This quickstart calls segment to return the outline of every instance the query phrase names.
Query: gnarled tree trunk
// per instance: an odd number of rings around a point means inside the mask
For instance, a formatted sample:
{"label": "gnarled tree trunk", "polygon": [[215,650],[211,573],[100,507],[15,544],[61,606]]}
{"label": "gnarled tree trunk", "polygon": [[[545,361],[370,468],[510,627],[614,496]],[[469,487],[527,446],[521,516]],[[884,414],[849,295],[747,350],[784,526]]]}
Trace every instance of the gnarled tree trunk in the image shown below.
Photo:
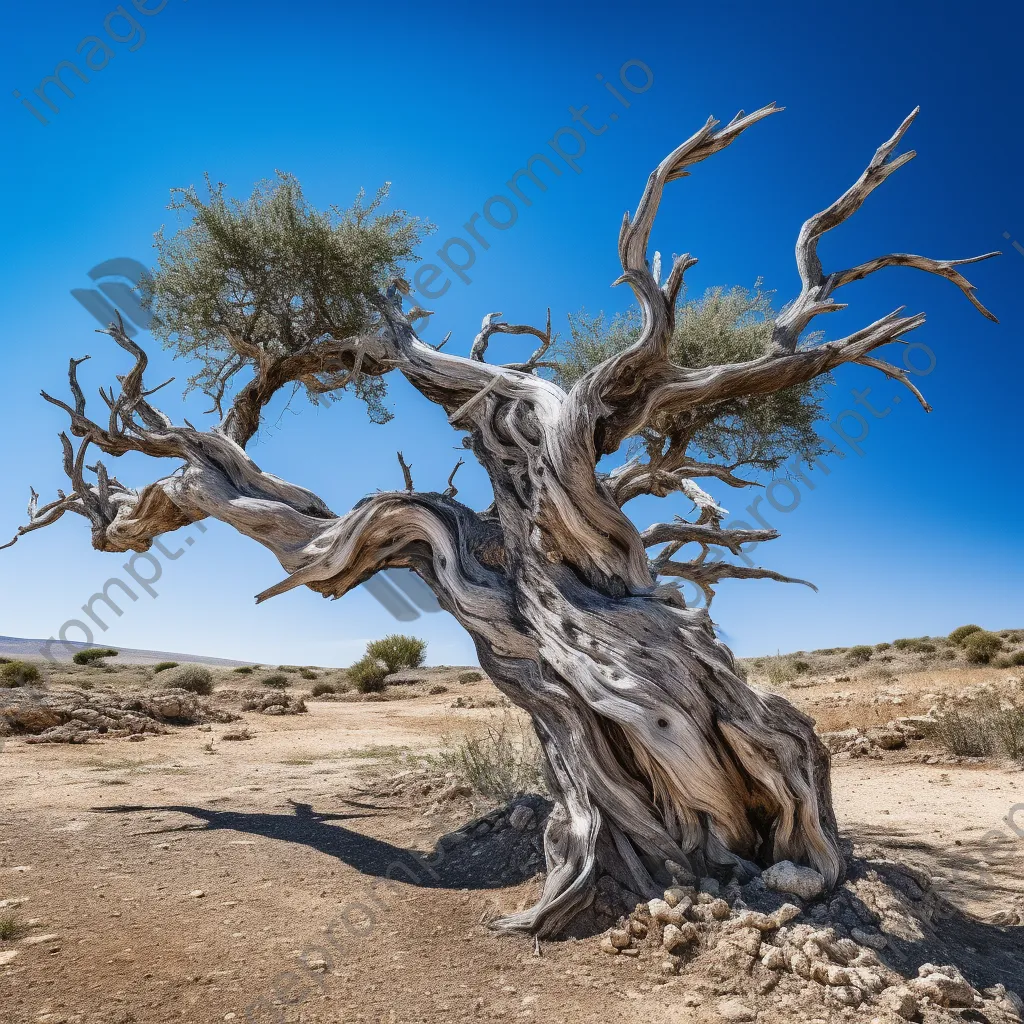
{"label": "gnarled tree trunk", "polygon": [[[845,871],[830,794],[828,757],[808,719],[780,697],[746,685],[704,608],[687,608],[676,587],[658,583],[663,575],[689,578],[705,589],[725,575],[786,579],[766,570],[671,558],[684,543],[728,547],[773,537],[772,531],[731,531],[720,527],[722,512],[692,479],[710,475],[734,484],[729,468],[672,454],[598,475],[597,461],[654,423],[671,436],[671,424],[698,409],[786,388],[851,361],[870,365],[906,382],[902,371],[868,354],[923,323],[923,316],[890,315],[846,338],[809,348],[798,348],[799,336],[815,314],[840,307],[829,299],[834,289],[887,265],[911,265],[951,279],[988,315],[952,262],[895,254],[838,274],[824,275],[815,253],[819,234],[844,221],[905,157],[888,160],[911,119],[878,152],[860,180],[830,208],[805,223],[796,248],[803,291],[777,322],[773,352],[749,362],[694,369],[673,365],[667,356],[677,298],[690,256],[677,257],[663,283],[659,256],[647,262],[648,239],[664,186],[776,109],[771,105],[717,130],[713,119],[652,172],[636,214],[624,220],[618,245],[624,274],[644,313],[638,342],[589,373],[567,393],[537,374],[552,334],[486,319],[467,359],[441,351],[417,339],[396,284],[378,300],[378,330],[355,338],[317,338],[286,358],[232,336],[231,345],[254,364],[255,376],[217,428],[207,432],[173,424],[150,404],[142,380],[147,358],[116,323],[108,333],[137,360],[117,396],[104,394],[111,411],[106,427],[88,418],[73,359],[69,374],[74,406],[46,397],[68,413],[80,451],[62,434],[72,492],[39,509],[34,493],[27,533],[72,511],[91,519],[95,547],[108,551],[145,550],[159,534],[209,516],[220,519],[271,549],[289,575],[258,600],[301,586],[338,598],[382,569],[399,565],[415,570],[475,641],[481,664],[509,700],[530,714],[544,751],[554,807],[546,833],[548,876],[538,905],[497,925],[550,935],[588,905],[597,872],[607,872],[638,895],[651,896],[674,877],[715,873],[744,877],[782,858],[813,866],[833,885]],[[495,503],[479,513],[456,501],[454,484],[441,493],[378,492],[339,517],[311,492],[262,472],[244,450],[275,390],[292,380],[323,388],[396,369],[445,412],[490,476]],[[182,460],[182,471],[134,492],[96,464],[96,483],[84,480],[85,453],[90,444],[115,457],[129,451]],[[641,533],[621,509],[637,493],[667,494],[675,489],[688,494],[702,511],[697,523],[660,523]],[[542,345],[527,363],[494,366],[483,361],[489,337],[499,333],[535,333]],[[653,562],[645,549],[669,544]]]}

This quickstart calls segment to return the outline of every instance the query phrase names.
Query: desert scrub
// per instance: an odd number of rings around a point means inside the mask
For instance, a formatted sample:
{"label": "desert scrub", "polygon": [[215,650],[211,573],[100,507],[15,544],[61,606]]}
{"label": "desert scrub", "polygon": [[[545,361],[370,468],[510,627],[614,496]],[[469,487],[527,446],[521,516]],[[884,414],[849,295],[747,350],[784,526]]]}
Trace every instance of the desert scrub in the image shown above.
{"label": "desert scrub", "polygon": [[773,658],[765,659],[766,663],[765,670],[769,686],[778,687],[793,681],[797,677],[792,661],[787,657],[777,656]]}
{"label": "desert scrub", "polygon": [[183,689],[199,695],[210,695],[213,691],[213,677],[210,670],[200,665],[186,665],[169,677],[166,683],[167,688],[174,688]]}
{"label": "desert scrub", "polygon": [[16,939],[19,935],[21,931],[21,927],[20,923],[15,915],[8,911],[0,912],[0,940],[9,941]]}
{"label": "desert scrub", "polygon": [[874,648],[866,645],[857,645],[849,648],[847,652],[847,660],[852,664],[861,664],[869,661],[874,652]]}
{"label": "desert scrub", "polygon": [[948,640],[953,643],[959,645],[971,634],[981,631],[981,627],[975,624],[968,624],[955,628],[948,636]]}
{"label": "desert scrub", "polygon": [[449,692],[448,687],[442,684],[435,684],[429,688],[428,693],[430,695],[440,695]]}
{"label": "desert scrub", "polygon": [[892,644],[888,642],[882,642],[874,645],[874,649],[877,651],[884,651],[890,649],[892,646]]}
{"label": "desert scrub", "polygon": [[361,694],[380,693],[385,689],[388,672],[387,666],[380,661],[368,654],[347,669],[347,678]]}
{"label": "desert scrub", "polygon": [[482,673],[477,671],[466,671],[459,673],[457,680],[459,684],[467,684],[481,681],[484,677]]}
{"label": "desert scrub", "polygon": [[793,671],[799,675],[803,674],[809,671],[811,667],[810,663],[804,660],[797,659],[792,662]]}
{"label": "desert scrub", "polygon": [[119,652],[113,649],[98,649],[88,649],[76,652],[72,657],[72,661],[78,665],[91,665],[99,662],[105,658],[118,656]]}
{"label": "desert scrub", "polygon": [[232,671],[237,674],[250,675],[252,674],[254,670],[253,666],[244,665],[244,666],[235,667]]}
{"label": "desert scrub", "polygon": [[967,661],[973,664],[988,664],[995,655],[1000,651],[1003,641],[998,635],[981,630],[977,630],[970,633],[961,643]]}
{"label": "desert scrub", "polygon": [[303,667],[300,671],[300,675],[302,679],[311,681],[319,678],[319,673],[309,667]]}
{"label": "desert scrub", "polygon": [[0,687],[13,688],[31,684],[39,681],[40,675],[39,669],[32,663],[16,660],[0,665]]}
{"label": "desert scrub", "polygon": [[262,680],[262,684],[267,687],[274,689],[283,690],[291,685],[291,680],[283,673],[275,673],[266,677]]}
{"label": "desert scrub", "polygon": [[153,670],[154,674],[178,667],[180,663],[173,661],[164,661],[153,666]]}
{"label": "desert scrub", "polygon": [[336,693],[334,685],[326,682],[316,682],[310,690],[311,697],[321,696],[327,694],[332,694]]}
{"label": "desert scrub", "polygon": [[1024,761],[1024,705],[1012,698],[1002,698],[996,694],[985,694],[965,705],[941,709],[933,730],[934,739],[954,755],[974,757],[1004,756],[1019,761]]}
{"label": "desert scrub", "polygon": [[473,788],[475,792],[491,800],[505,802],[522,793],[540,791],[543,787],[543,754],[531,725],[521,716],[509,711],[489,722],[483,735],[465,735],[458,739],[443,737],[443,746],[438,758],[439,766]]}
{"label": "desert scrub", "polygon": [[426,642],[417,638],[405,635],[393,634],[367,644],[366,656],[384,663],[389,673],[395,672],[406,668],[416,668],[422,666],[425,656]]}

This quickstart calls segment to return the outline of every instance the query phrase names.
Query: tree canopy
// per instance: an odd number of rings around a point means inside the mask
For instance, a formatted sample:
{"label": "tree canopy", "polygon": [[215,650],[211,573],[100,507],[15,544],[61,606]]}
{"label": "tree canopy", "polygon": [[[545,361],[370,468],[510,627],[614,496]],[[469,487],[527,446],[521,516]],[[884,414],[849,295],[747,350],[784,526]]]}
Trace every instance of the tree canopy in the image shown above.
{"label": "tree canopy", "polygon": [[[351,337],[374,329],[378,317],[373,301],[415,256],[414,249],[432,225],[401,210],[381,211],[390,187],[385,183],[368,202],[362,190],[350,207],[318,210],[308,203],[296,178],[280,171],[275,179],[258,183],[246,201],[228,198],[224,183],[207,182],[207,198],[193,186],[173,190],[169,209],[184,215],[182,225],[174,234],[156,233],[157,266],[148,287],[154,314],[153,333],[178,356],[195,359],[200,367],[189,379],[189,390],[200,390],[212,398],[216,412],[239,372],[264,360],[313,352],[323,339]],[[326,397],[334,399],[348,382],[366,404],[371,421],[386,422],[392,416],[383,403],[386,387],[383,377],[358,375],[351,379],[312,372],[295,382],[314,404]]]}

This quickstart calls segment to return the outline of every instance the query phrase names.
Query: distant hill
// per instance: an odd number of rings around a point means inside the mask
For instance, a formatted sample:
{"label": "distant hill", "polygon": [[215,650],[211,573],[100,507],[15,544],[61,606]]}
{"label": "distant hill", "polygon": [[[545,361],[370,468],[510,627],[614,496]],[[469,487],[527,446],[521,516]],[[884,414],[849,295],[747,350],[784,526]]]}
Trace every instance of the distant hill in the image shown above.
{"label": "distant hill", "polygon": [[[119,652],[119,661],[127,664],[150,665],[165,661],[188,662],[231,668],[254,663],[213,657],[173,652],[151,651],[116,647],[104,643],[54,642],[48,647],[53,659],[62,662],[70,662],[77,651],[98,647],[109,647]],[[0,636],[0,657],[28,660],[39,660],[44,658],[48,641]]]}

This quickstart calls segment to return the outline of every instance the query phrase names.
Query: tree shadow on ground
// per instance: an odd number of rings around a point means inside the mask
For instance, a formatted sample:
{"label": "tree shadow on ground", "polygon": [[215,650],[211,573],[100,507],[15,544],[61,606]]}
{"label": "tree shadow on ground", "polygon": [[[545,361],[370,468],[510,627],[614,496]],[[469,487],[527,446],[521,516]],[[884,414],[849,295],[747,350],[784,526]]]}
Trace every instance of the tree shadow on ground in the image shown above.
{"label": "tree shadow on ground", "polygon": [[[512,886],[534,877],[543,867],[542,841],[544,823],[551,804],[542,797],[527,794],[439,839],[431,853],[403,848],[347,828],[342,822],[377,816],[372,812],[385,809],[366,804],[355,804],[363,813],[332,813],[315,811],[310,804],[289,800],[291,811],[278,813],[229,811],[186,805],[122,805],[92,808],[97,813],[125,814],[141,812],[181,813],[197,819],[201,824],[159,829],[140,834],[167,834],[224,830],[302,845],[339,860],[363,874],[403,882],[423,888],[487,890]],[[512,828],[507,818],[518,807],[529,808],[532,818],[526,827]]]}

